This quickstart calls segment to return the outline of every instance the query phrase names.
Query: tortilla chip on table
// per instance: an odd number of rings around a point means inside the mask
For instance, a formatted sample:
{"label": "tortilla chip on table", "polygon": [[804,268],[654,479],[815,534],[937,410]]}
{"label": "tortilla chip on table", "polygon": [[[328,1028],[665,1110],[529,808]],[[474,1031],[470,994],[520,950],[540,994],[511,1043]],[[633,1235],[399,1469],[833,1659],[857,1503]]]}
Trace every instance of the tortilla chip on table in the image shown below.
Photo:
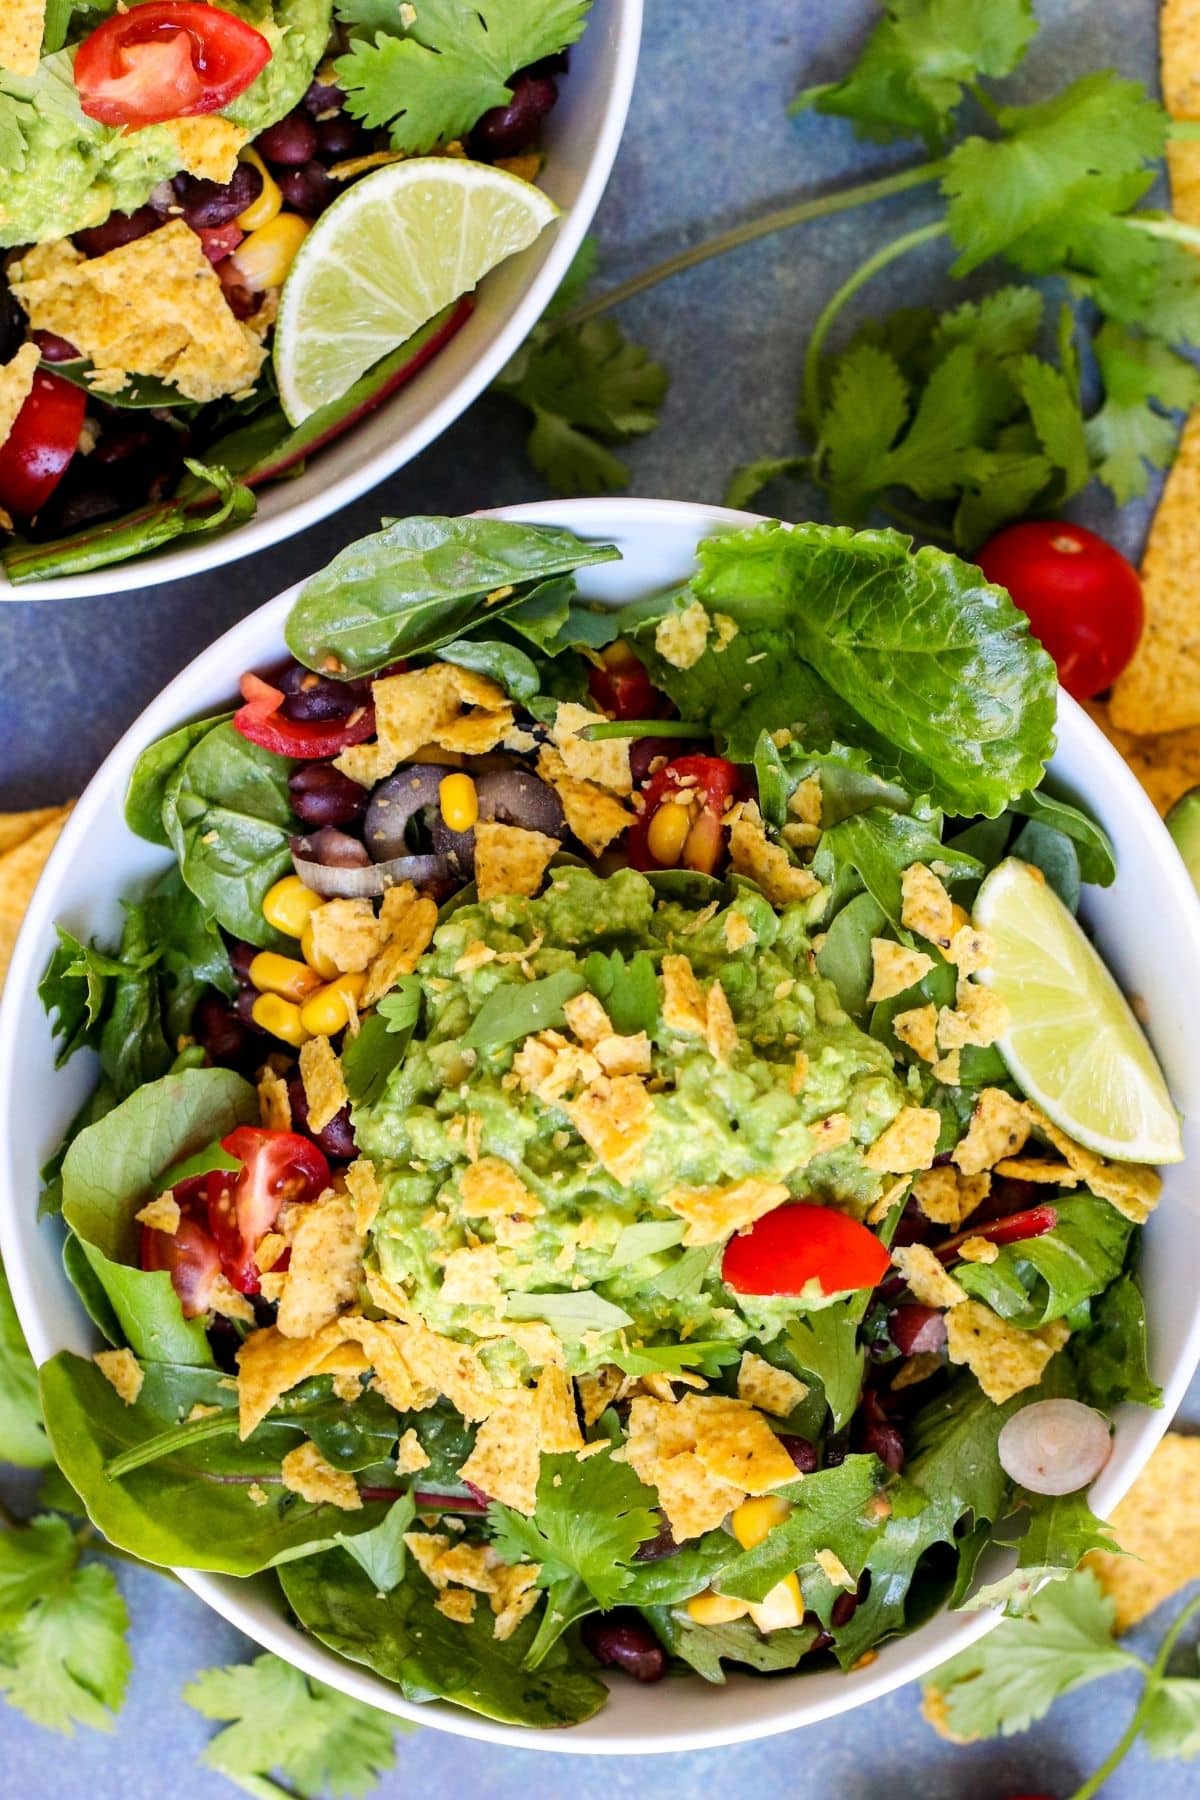
{"label": "tortilla chip on table", "polygon": [[39,877],[73,804],[68,803],[63,806],[37,809],[22,813],[0,814],[0,987],[7,972],[18,932]]}

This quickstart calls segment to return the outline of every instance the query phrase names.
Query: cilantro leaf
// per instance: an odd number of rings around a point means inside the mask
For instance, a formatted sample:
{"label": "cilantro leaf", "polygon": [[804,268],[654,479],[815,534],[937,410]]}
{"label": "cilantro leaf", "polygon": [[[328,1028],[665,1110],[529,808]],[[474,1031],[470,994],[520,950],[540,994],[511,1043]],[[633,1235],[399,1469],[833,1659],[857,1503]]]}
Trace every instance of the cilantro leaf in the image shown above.
{"label": "cilantro leaf", "polygon": [[548,1587],[573,1577],[583,1584],[602,1608],[613,1606],[627,1582],[627,1568],[641,1543],[657,1535],[660,1525],[653,1493],[642,1484],[627,1464],[614,1462],[607,1449],[581,1461],[571,1454],[542,1457],[535,1511],[531,1519],[495,1502],[488,1511],[498,1554],[510,1563],[530,1558],[540,1564],[539,1586]]}
{"label": "cilantro leaf", "polygon": [[1120,506],[1146,490],[1148,466],[1162,469],[1174,458],[1178,424],[1158,409],[1187,410],[1200,398],[1200,376],[1193,364],[1163,344],[1123,328],[1118,322],[1107,320],[1092,344],[1106,392],[1103,404],[1087,425],[1087,443],[1099,476]]}
{"label": "cilantro leaf", "polygon": [[883,142],[919,134],[932,151],[947,137],[965,90],[981,76],[1005,77],[1017,67],[1037,29],[1030,0],[992,0],[987,6],[963,6],[960,0],[889,0],[884,16],[871,35],[856,66],[842,81],[803,90],[791,104],[793,113],[806,107],[854,120],[858,136]]}
{"label": "cilantro leaf", "polygon": [[1149,1699],[1142,1720],[1142,1734],[1150,1755],[1156,1758],[1190,1759],[1200,1755],[1200,1679],[1193,1676],[1162,1679]]}
{"label": "cilantro leaf", "polygon": [[202,1761],[248,1791],[261,1794],[275,1791],[265,1779],[277,1771],[303,1800],[310,1800],[327,1791],[338,1796],[363,1796],[394,1763],[393,1733],[402,1723],[329,1688],[272,1655],[261,1655],[247,1665],[205,1670],[184,1691],[184,1700],[205,1718],[226,1724],[207,1744]]}
{"label": "cilantro leaf", "polygon": [[0,1535],[0,1694],[36,1723],[71,1736],[76,1722],[101,1730],[112,1729],[111,1716],[122,1704],[132,1661],[125,1640],[129,1617],[111,1571],[95,1563],[80,1566],[79,1550],[68,1522],[42,1515],[25,1528]]}
{"label": "cilantro leaf", "polygon": [[657,976],[651,958],[643,951],[636,952],[627,963],[622,951],[611,952],[593,951],[584,959],[583,972],[588,988],[603,1004],[617,1032],[632,1036],[641,1030],[653,1036],[659,1021],[659,993]]}
{"label": "cilantro leaf", "polygon": [[591,0],[482,0],[480,5],[466,5],[463,0],[422,0],[410,16],[387,12],[382,0],[347,0],[338,9],[357,29],[350,51],[334,63],[337,79],[347,94],[346,109],[371,127],[388,127],[393,148],[413,154],[466,135],[485,111],[509,103],[513,73],[574,43],[583,31]]}
{"label": "cilantro leaf", "polygon": [[722,504],[736,510],[747,510],[763,489],[774,481],[792,478],[800,479],[807,473],[810,459],[806,456],[793,454],[761,458],[736,466],[731,474],[722,498]]}
{"label": "cilantro leaf", "polygon": [[1122,1669],[1143,1667],[1137,1657],[1116,1647],[1112,1640],[1114,1605],[1090,1571],[1082,1571],[1041,1590],[1023,1616],[1003,1619],[984,1639],[938,1668],[925,1684],[926,1695],[933,1698],[949,1730],[960,1738],[1012,1735],[1044,1716],[1058,1697],[1094,1679]]}

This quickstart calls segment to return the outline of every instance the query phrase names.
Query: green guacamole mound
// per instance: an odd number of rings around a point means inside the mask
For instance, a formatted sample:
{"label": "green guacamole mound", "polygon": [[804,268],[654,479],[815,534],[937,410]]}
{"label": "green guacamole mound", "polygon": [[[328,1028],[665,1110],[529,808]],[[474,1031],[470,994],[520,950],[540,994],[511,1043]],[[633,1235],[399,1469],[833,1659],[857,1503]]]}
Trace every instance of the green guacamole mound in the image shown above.
{"label": "green guacamole mound", "polygon": [[[44,58],[35,77],[25,80],[0,72],[0,103],[18,127],[0,138],[8,150],[8,161],[0,165],[0,247],[51,241],[102,223],[113,211],[130,212],[144,204],[157,184],[181,169],[177,143],[164,127],[150,126],[127,132],[91,121],[81,110],[73,78],[72,46]],[[332,0],[221,0],[222,9],[246,19],[270,41],[273,55],[255,81],[221,113],[254,135],[289,112],[305,94],[330,39]],[[117,8],[114,3],[90,9],[81,20],[88,31]]]}
{"label": "green guacamole mound", "polygon": [[[502,1336],[504,1318],[545,1318],[563,1339],[574,1372],[598,1365],[617,1344],[764,1340],[776,1336],[798,1301],[738,1299],[719,1280],[720,1246],[682,1248],[683,1224],[661,1201],[673,1186],[722,1186],[750,1176],[784,1180],[796,1195],[833,1202],[860,1217],[882,1189],[882,1178],[863,1167],[861,1154],[907,1099],[886,1048],[862,1032],[843,1012],[832,985],[812,968],[804,905],[777,912],[751,884],[729,889],[716,909],[658,897],[649,880],[628,868],[604,879],[570,866],[556,870],[543,897],[461,905],[439,928],[419,970],[425,1004],[417,1034],[379,1099],[353,1115],[359,1149],[376,1163],[383,1199],[372,1233],[378,1270],[435,1329],[465,1341]],[[652,1047],[650,1134],[635,1172],[624,1187],[600,1166],[561,1108],[524,1091],[511,1069],[519,1042],[467,1049],[462,1042],[489,996],[511,988],[515,1010],[528,983],[566,969],[583,973],[589,954],[619,951],[625,957],[624,992],[646,994],[648,969],[635,985],[629,960],[642,951],[658,970],[664,952],[686,953],[703,988],[719,976],[740,1036],[726,1067],[716,1061],[701,1038],[666,1029],[660,1013],[647,1019]],[[489,1306],[447,1302],[442,1291],[442,1265],[448,1251],[496,1238],[493,1220],[464,1214],[459,1184],[473,1152],[506,1161],[542,1204],[525,1235],[504,1234],[499,1247],[498,1294]],[[810,1159],[812,1123],[834,1112],[850,1115],[852,1142]],[[489,1362],[521,1361],[521,1352],[497,1343],[486,1351]],[[647,1232],[620,1241],[627,1228],[653,1222],[659,1242],[646,1253]],[[791,1092],[798,1050],[809,1058],[804,1086]],[[632,1321],[618,1333],[603,1305],[618,1307]],[[727,946],[747,935],[730,916],[740,914],[754,936],[734,953]],[[479,944],[498,954],[480,962]],[[647,984],[661,1003],[662,981]]]}

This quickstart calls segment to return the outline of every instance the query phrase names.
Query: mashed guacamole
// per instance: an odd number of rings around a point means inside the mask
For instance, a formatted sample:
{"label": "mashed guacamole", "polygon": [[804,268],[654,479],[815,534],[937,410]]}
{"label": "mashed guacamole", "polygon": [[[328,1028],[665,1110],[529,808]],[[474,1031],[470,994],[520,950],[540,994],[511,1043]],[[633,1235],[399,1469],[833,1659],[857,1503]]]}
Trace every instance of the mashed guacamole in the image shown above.
{"label": "mashed guacamole", "polygon": [[[722,1189],[749,1179],[785,1182],[796,1196],[814,1196],[862,1216],[885,1182],[863,1166],[861,1150],[898,1113],[906,1097],[887,1050],[848,1019],[830,983],[813,969],[804,905],[778,913],[749,885],[727,903],[659,898],[647,877],[627,869],[606,878],[563,867],[542,897],[461,906],[439,929],[420,970],[426,1025],[376,1103],[355,1113],[357,1144],[378,1164],[384,1200],[373,1233],[381,1273],[434,1329],[456,1335],[497,1336],[501,1318],[550,1321],[580,1365],[594,1361],[601,1335],[618,1328],[611,1308],[627,1314],[629,1342],[652,1341],[656,1336],[741,1343],[752,1335],[771,1336],[797,1304],[734,1298],[719,1280],[717,1243],[684,1245],[685,1223],[666,1201],[677,1189]],[[463,1047],[490,1015],[503,1033],[525,1027],[533,984],[569,973],[607,1005],[618,1036],[631,1045],[645,1029],[649,1118],[644,1140],[622,1184],[570,1126],[569,1089],[555,1102],[530,1092],[519,1041]],[[719,980],[736,1028],[736,1043],[718,1056],[703,1036],[668,1023],[662,960],[685,956],[703,993]],[[511,1212],[481,1212],[471,1174],[493,1156],[515,1170],[533,1202],[516,1195]],[[833,1117],[842,1144],[824,1151],[818,1126]],[[577,1040],[559,1013],[557,1034],[568,1046]]]}

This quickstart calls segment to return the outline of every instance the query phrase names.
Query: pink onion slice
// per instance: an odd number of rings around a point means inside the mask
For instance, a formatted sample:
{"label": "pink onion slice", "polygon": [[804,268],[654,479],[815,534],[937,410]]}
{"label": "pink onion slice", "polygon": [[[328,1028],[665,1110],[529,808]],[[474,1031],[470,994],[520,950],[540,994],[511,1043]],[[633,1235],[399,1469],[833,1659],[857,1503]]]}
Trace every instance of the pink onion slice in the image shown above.
{"label": "pink onion slice", "polygon": [[1112,1447],[1108,1420],[1096,1409],[1075,1400],[1063,1398],[1030,1403],[1006,1422],[997,1440],[1000,1465],[1014,1482],[1031,1492],[1051,1496],[1076,1492],[1090,1484],[1107,1463]]}

